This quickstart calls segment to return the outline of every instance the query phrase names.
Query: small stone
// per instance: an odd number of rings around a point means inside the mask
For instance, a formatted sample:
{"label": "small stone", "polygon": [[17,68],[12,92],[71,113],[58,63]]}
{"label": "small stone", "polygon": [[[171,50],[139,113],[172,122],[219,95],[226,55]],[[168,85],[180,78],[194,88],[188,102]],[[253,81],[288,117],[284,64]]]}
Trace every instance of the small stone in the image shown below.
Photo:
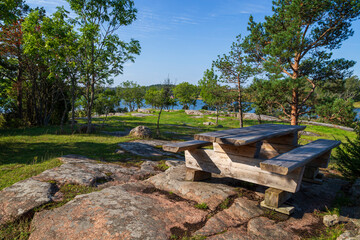
{"label": "small stone", "polygon": [[323,222],[325,226],[330,227],[335,225],[339,223],[339,217],[335,214],[331,215],[325,215],[323,219]]}
{"label": "small stone", "polygon": [[125,151],[118,149],[116,149],[115,152],[117,154],[121,154],[125,153]]}
{"label": "small stone", "polygon": [[220,124],[215,127],[217,128],[223,128],[223,125],[220,125]]}
{"label": "small stone", "polygon": [[130,131],[129,135],[136,137],[143,138],[151,138],[152,134],[151,130],[148,127],[144,126],[138,126],[136,127]]}
{"label": "small stone", "polygon": [[204,122],[203,125],[207,125],[208,126],[213,125],[217,125],[215,123],[211,122]]}

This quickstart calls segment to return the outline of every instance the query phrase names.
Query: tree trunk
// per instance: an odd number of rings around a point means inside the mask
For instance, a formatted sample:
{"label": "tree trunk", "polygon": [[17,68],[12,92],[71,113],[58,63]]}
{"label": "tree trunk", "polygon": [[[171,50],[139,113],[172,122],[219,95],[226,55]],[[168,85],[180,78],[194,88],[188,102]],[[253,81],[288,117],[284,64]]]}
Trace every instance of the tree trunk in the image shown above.
{"label": "tree trunk", "polygon": [[219,109],[217,106],[216,111],[216,125],[218,125],[218,119],[219,113]]}
{"label": "tree trunk", "polygon": [[94,59],[94,41],[92,42],[91,59],[91,75],[90,94],[90,98],[88,102],[88,111],[87,115],[88,120],[87,127],[87,134],[91,133],[91,124],[92,126],[91,120],[92,108],[94,100],[95,94],[95,78]]}
{"label": "tree trunk", "polygon": [[67,113],[67,103],[66,98],[62,90],[63,101],[64,99],[64,104],[65,108],[64,106],[64,111],[62,115],[60,127],[60,134],[63,134],[63,129],[65,117]]}
{"label": "tree trunk", "polygon": [[298,125],[298,116],[299,118],[298,111],[298,90],[294,88],[292,91],[292,96],[291,113],[291,125]]}
{"label": "tree trunk", "polygon": [[71,94],[72,100],[71,104],[72,110],[70,111],[72,111],[71,128],[72,133],[74,133],[75,116],[75,79],[73,76],[71,79]]}
{"label": "tree trunk", "polygon": [[17,84],[17,102],[18,118],[21,119],[23,118],[23,104],[22,106],[23,98],[23,92],[22,79],[22,75],[23,69],[22,71],[22,66],[19,66],[18,72],[16,86]]}
{"label": "tree trunk", "polygon": [[243,119],[242,104],[242,97],[241,88],[240,81],[238,78],[238,93],[239,93],[238,97],[239,113],[239,122],[240,128],[243,128]]}
{"label": "tree trunk", "polygon": [[160,136],[159,124],[160,118],[161,112],[162,114],[163,107],[161,107],[158,115],[157,124],[157,136]]}

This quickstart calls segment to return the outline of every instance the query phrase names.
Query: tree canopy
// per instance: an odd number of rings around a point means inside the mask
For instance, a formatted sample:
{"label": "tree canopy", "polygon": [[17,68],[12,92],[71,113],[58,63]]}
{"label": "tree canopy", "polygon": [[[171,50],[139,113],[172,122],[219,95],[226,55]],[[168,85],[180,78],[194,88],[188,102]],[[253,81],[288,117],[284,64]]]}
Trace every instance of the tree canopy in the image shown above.
{"label": "tree canopy", "polygon": [[316,88],[328,80],[337,79],[343,79],[350,76],[349,68],[353,66],[356,62],[343,59],[333,59],[331,50],[339,48],[344,40],[353,35],[351,24],[354,20],[358,19],[360,14],[360,2],[355,0],[344,1],[340,0],[311,0],[299,1],[282,0],[273,2],[273,15],[265,17],[265,21],[261,23],[256,23],[251,15],[248,27],[250,35],[246,37],[244,47],[253,60],[262,64],[263,70],[267,72],[270,81],[276,81],[275,87],[282,86],[283,91],[270,91],[271,97],[277,99],[276,103],[281,107],[286,115],[291,118],[291,124],[297,124],[299,116],[306,114],[306,103],[312,96]]}

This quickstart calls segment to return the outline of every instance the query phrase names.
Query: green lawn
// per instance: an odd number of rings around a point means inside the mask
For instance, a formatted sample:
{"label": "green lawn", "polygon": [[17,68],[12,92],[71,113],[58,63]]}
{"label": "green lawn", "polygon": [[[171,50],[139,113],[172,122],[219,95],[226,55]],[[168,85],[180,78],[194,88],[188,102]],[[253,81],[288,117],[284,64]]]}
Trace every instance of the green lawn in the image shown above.
{"label": "green lawn", "polygon": [[[110,117],[107,122],[108,126],[97,129],[97,133],[88,135],[86,134],[69,134],[57,135],[59,127],[55,126],[20,129],[12,129],[0,130],[0,190],[16,182],[38,174],[44,170],[58,166],[62,163],[56,158],[67,154],[79,154],[102,161],[113,162],[122,164],[130,162],[135,163],[141,161],[141,158],[130,154],[116,154],[115,151],[118,148],[117,143],[133,140],[128,137],[118,137],[102,134],[101,131],[121,131],[126,129],[130,129],[139,125],[145,125],[155,130],[156,126],[157,116],[139,117],[132,117],[129,113],[125,116],[117,117]],[[161,138],[170,140],[173,139],[180,139],[185,136],[190,136],[200,132],[213,131],[220,130],[214,126],[204,126],[202,122],[209,121],[216,121],[208,118],[214,116],[204,116],[201,118],[193,118],[185,114],[183,110],[174,112],[164,112],[161,117]],[[318,137],[302,136],[300,142],[302,143],[319,138],[336,139],[344,141],[346,136],[354,139],[355,133],[337,129],[318,126],[308,126],[305,130],[322,135]],[[219,124],[223,125],[225,129],[238,127],[238,121],[231,117],[222,117],[226,120],[220,120]],[[250,121],[245,121],[245,126],[257,124],[257,121]],[[65,131],[70,132],[69,126],[67,126]],[[101,123],[96,118],[94,123]]]}

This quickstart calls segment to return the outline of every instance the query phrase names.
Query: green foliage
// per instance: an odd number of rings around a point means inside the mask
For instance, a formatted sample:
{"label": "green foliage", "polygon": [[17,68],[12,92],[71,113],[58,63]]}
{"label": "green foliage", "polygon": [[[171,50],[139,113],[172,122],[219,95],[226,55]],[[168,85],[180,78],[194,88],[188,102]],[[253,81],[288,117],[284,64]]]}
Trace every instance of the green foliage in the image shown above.
{"label": "green foliage", "polygon": [[[160,109],[159,114],[158,112],[157,127],[157,134],[160,135],[159,125],[160,121],[160,117],[163,109],[170,106],[174,104],[174,100],[172,97],[170,84],[166,84],[164,88],[158,89],[154,87],[152,87],[146,91],[145,98],[144,96],[147,105],[148,104],[152,106],[153,107]],[[167,83],[170,83],[170,79],[166,79]]]}
{"label": "green foliage", "polygon": [[350,99],[346,100],[341,98],[331,97],[325,97],[327,98],[318,99],[318,103],[315,107],[315,112],[321,119],[337,124],[349,126],[352,126],[356,114],[354,111],[353,101]]}
{"label": "green foliage", "polygon": [[258,71],[251,62],[247,60],[247,56],[244,52],[242,45],[242,41],[241,35],[238,35],[235,42],[232,43],[231,49],[228,55],[218,56],[217,60],[213,62],[213,66],[214,66],[221,72],[220,78],[223,82],[228,83],[235,84],[235,88],[237,91],[237,96],[234,96],[238,103],[240,127],[243,127],[243,113],[244,109],[243,104],[243,84],[247,82],[249,78],[255,75]]}
{"label": "green foliage", "polygon": [[0,226],[0,239],[7,240],[26,240],[28,239],[30,235],[32,230],[31,227],[31,221],[32,219],[28,217],[21,217],[21,218],[13,222],[3,225]]}
{"label": "green foliage", "polygon": [[201,203],[199,204],[195,204],[195,206],[193,207],[203,210],[207,210],[208,209],[208,205],[205,203]]}
{"label": "green foliage", "polygon": [[307,240],[335,240],[345,231],[345,227],[344,224],[340,224],[333,227],[327,228],[318,235],[320,236],[310,237],[312,238],[307,238]]}
{"label": "green foliage", "polygon": [[[169,170],[169,168],[168,164],[167,166],[164,160],[163,161],[162,159],[156,167],[158,170],[162,171],[166,171],[168,168]],[[171,195],[171,192],[170,193]]]}
{"label": "green foliage", "polygon": [[128,107],[130,112],[134,111],[136,106],[139,110],[143,105],[143,103],[145,92],[145,87],[131,81],[125,81],[118,87],[117,87],[116,91],[118,98],[123,100],[124,104]]}
{"label": "green foliage", "polygon": [[221,207],[219,208],[223,210],[229,208],[230,203],[230,199],[228,198],[227,198],[219,205]]}
{"label": "green foliage", "polygon": [[346,79],[345,82],[344,89],[345,87],[345,98],[350,98],[354,100],[355,101],[360,101],[360,80],[358,76],[353,76],[351,77]]}
{"label": "green foliage", "polygon": [[204,77],[198,82],[200,90],[201,88],[200,95],[201,97],[204,102],[211,107],[212,107],[216,108],[217,112],[217,121],[216,121],[218,124],[218,111],[222,108],[228,103],[232,103],[232,99],[229,95],[229,90],[228,92],[227,86],[223,86],[219,85],[218,80],[218,76],[215,74],[213,69],[209,70],[209,69],[204,72]]}
{"label": "green foliage", "polygon": [[360,126],[358,121],[356,126],[355,129],[357,136],[355,140],[351,140],[346,135],[346,140],[348,141],[344,143],[338,148],[336,150],[334,158],[338,166],[338,170],[341,172],[344,177],[352,181],[353,181],[360,177]]}
{"label": "green foliage", "polygon": [[284,110],[291,118],[291,124],[298,124],[298,117],[306,113],[308,108],[306,105],[311,98],[316,88],[324,82],[334,79],[345,79],[351,75],[350,69],[356,62],[343,59],[333,59],[331,50],[340,48],[342,42],[354,34],[350,24],[359,18],[360,12],[360,3],[356,0],[345,1],[319,0],[291,1],[280,0],[282,1],[273,1],[273,15],[266,17],[264,22],[256,23],[251,15],[248,26],[250,33],[243,45],[252,60],[260,64],[268,76],[268,80],[272,81],[276,79],[283,80],[277,83],[284,83],[285,92],[275,88],[271,92],[276,94],[269,97],[277,100],[276,90],[284,96],[273,103]]}
{"label": "green foliage", "polygon": [[199,95],[199,91],[198,87],[194,85],[187,82],[183,82],[183,83],[178,84],[173,90],[174,95],[177,100],[183,105],[183,109],[188,109],[190,105],[196,106],[196,101]]}
{"label": "green foliage", "polygon": [[109,89],[111,88],[108,88],[104,89],[100,89],[100,93],[96,95],[98,96],[97,97],[94,103],[94,109],[99,115],[106,114],[106,115],[111,112],[115,112],[115,107],[119,104],[119,100],[116,94],[115,90]]}

